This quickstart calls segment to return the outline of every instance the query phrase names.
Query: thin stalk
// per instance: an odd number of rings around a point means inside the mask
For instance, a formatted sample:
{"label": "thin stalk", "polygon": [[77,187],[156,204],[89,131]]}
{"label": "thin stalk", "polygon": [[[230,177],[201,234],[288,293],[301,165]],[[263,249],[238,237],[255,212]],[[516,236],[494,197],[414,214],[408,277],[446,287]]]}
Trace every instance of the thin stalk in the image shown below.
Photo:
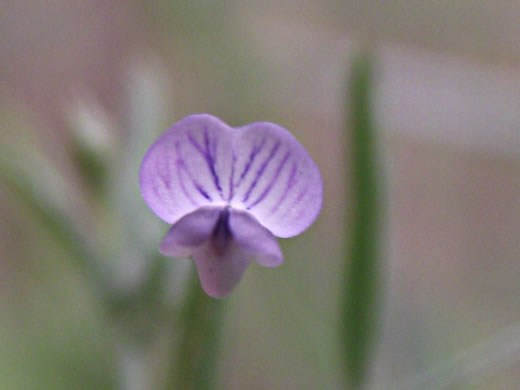
{"label": "thin stalk", "polygon": [[196,275],[194,274],[183,315],[183,324],[184,333],[179,345],[174,377],[170,389],[197,390],[210,390],[216,388],[217,365],[219,350],[219,342],[221,330],[221,324],[224,312],[225,301],[210,298],[201,288]]}
{"label": "thin stalk", "polygon": [[350,245],[345,260],[344,287],[344,295],[342,300],[341,331],[346,378],[351,389],[361,389],[366,388],[376,334],[376,326],[378,319],[377,310],[381,256],[379,251],[381,237],[380,226],[382,217],[381,202],[381,184],[379,179],[380,173],[377,160],[375,129],[372,110],[372,65],[369,56],[363,55],[355,59],[352,66],[348,101],[350,105],[350,120],[348,124],[351,136],[350,152],[352,159],[352,175],[350,179],[353,195]]}

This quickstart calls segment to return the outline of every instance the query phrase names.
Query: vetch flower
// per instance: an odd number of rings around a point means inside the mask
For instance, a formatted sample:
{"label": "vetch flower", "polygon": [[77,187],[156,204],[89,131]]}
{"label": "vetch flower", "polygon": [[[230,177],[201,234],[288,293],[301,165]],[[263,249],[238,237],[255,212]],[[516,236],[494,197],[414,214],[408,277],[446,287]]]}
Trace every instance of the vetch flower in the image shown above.
{"label": "vetch flower", "polygon": [[161,219],[173,225],[160,244],[160,253],[173,257],[192,257],[196,264],[201,284],[208,295],[218,298],[228,295],[239,281],[246,268],[253,260],[264,267],[276,267],[282,264],[283,256],[276,238],[295,236],[308,228],[319,214],[322,201],[323,186],[319,170],[304,148],[287,130],[275,124],[266,122],[253,123],[234,129],[210,114],[196,114],[184,118],[156,140],[143,159],[140,172],[140,183],[142,195],[149,206]]}

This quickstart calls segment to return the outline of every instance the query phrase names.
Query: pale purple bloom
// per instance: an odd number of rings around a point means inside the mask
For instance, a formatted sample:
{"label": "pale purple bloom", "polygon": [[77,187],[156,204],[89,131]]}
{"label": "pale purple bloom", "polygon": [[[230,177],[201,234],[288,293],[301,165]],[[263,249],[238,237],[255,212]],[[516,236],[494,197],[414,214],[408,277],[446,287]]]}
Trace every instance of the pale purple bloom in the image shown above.
{"label": "pale purple bloom", "polygon": [[322,201],[323,186],[318,168],[303,147],[287,130],[273,123],[259,122],[234,129],[210,114],[197,114],[186,117],[161,136],[149,149],[142,163],[140,174],[141,192],[148,205],[161,219],[173,225],[160,244],[161,254],[174,257],[192,256],[196,264],[202,287],[211,296],[219,298],[231,292],[252,260],[267,268],[282,265],[283,257],[276,237],[293,237],[308,228],[319,214]]}

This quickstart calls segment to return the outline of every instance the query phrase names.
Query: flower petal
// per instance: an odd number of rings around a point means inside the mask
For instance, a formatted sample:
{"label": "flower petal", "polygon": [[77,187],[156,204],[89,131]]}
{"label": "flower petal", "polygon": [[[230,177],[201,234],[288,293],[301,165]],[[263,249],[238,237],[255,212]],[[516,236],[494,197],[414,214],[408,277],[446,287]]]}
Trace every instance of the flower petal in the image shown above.
{"label": "flower petal", "polygon": [[173,225],[163,239],[160,245],[160,252],[164,255],[174,257],[186,257],[191,255],[196,247],[200,246],[209,239],[212,233],[221,212],[223,208],[213,207],[205,207],[199,209],[184,216]]}
{"label": "flower petal", "polygon": [[229,294],[239,282],[243,273],[252,260],[252,255],[243,250],[232,241],[227,250],[223,253],[216,251],[210,240],[203,245],[193,251],[192,257],[196,264],[200,280],[202,287],[207,294],[215,298],[221,298]]}
{"label": "flower petal", "polygon": [[229,176],[231,172],[232,129],[216,117],[206,114],[197,114],[186,117],[161,136],[149,149],[142,162],[140,173],[140,183],[142,195],[149,206],[159,217],[169,223],[173,223],[183,216],[200,207],[211,205],[221,206],[226,204]]}
{"label": "flower petal", "polygon": [[140,179],[142,195],[153,211],[166,222],[173,223],[185,215],[200,207],[229,205],[234,209],[249,211],[259,222],[276,236],[287,237],[299,234],[313,222],[321,208],[323,188],[321,177],[318,168],[300,143],[285,129],[272,123],[260,122],[233,129],[217,118],[207,114],[190,115],[176,124],[153,144],[146,155],[141,166]]}
{"label": "flower petal", "polygon": [[276,236],[283,237],[290,237],[300,233],[310,226],[319,213],[322,204],[323,188],[322,180],[317,166],[299,142],[285,129],[275,124],[264,122],[258,122],[237,129],[238,138],[234,144],[236,156],[234,182],[234,195],[230,203],[233,208],[246,210],[252,213],[259,222]]}
{"label": "flower petal", "polygon": [[267,267],[275,267],[280,266],[283,262],[283,255],[276,238],[249,213],[243,211],[231,210],[229,221],[229,226],[236,244],[243,250],[251,254],[260,265]]}

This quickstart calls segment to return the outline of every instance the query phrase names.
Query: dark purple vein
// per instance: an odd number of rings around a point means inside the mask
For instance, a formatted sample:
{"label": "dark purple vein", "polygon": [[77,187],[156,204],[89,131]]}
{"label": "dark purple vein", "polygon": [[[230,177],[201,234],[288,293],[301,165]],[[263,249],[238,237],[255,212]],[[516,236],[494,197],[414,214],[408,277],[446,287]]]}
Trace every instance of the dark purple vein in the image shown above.
{"label": "dark purple vein", "polygon": [[183,192],[185,196],[194,206],[198,206],[198,204],[187,190],[185,186],[184,180],[181,167],[182,165],[182,160],[178,160],[176,165],[177,169],[177,174],[179,178],[180,187]]}
{"label": "dark purple vein", "polygon": [[285,189],[283,193],[279,199],[271,210],[271,214],[275,213],[285,200],[290,191],[290,190],[294,185],[296,181],[297,165],[296,163],[293,163],[290,174],[288,178],[287,184]]}
{"label": "dark purple vein", "polygon": [[227,201],[230,202],[232,199],[234,195],[234,182],[235,168],[237,159],[235,153],[233,153],[232,156],[232,162],[231,173],[229,183],[229,192]]}
{"label": "dark purple vein", "polygon": [[202,186],[196,180],[188,169],[184,161],[185,160],[179,159],[177,162],[178,168],[180,171],[184,171],[187,175],[195,189],[206,199],[210,201],[214,200],[212,198]]}
{"label": "dark purple vein", "polygon": [[265,198],[270,192],[279,178],[282,170],[289,159],[290,155],[290,154],[289,150],[284,156],[277,168],[270,181],[264,190],[255,201],[250,204],[247,208],[247,209],[251,209],[255,206],[262,202]]}
{"label": "dark purple vein", "polygon": [[[296,198],[291,204],[291,205],[286,208],[286,212],[281,215],[282,218],[297,205],[302,201],[304,197],[307,193],[309,189],[309,184],[307,184],[299,193]],[[300,213],[301,215],[301,211],[300,209]]]}
{"label": "dark purple vein", "polygon": [[195,139],[191,133],[187,133],[187,135],[188,139],[198,152],[205,157],[206,153],[205,152],[202,148],[201,146]]}
{"label": "dark purple vein", "polygon": [[180,144],[178,141],[175,145],[177,157],[176,165],[178,174],[181,181],[182,186],[181,186],[186,196],[190,197],[191,199],[191,195],[188,196],[188,193],[184,185],[182,177],[182,171],[184,171],[187,175],[195,189],[206,199],[209,201],[213,201],[212,197],[208,193],[203,187],[193,176],[189,170],[185,162],[182,157],[180,149]]}
{"label": "dark purple vein", "polygon": [[203,197],[210,201],[212,201],[212,199],[210,195],[199,185],[194,182],[194,184],[196,188]]}
{"label": "dark purple vein", "polygon": [[215,138],[211,144],[207,130],[206,128],[204,131],[204,148],[197,142],[191,133],[187,133],[187,136],[190,143],[201,155],[204,159],[212,176],[214,184],[218,191],[223,200],[222,192],[222,188],[220,184],[220,180],[215,168],[216,159],[217,142]]}
{"label": "dark purple vein", "polygon": [[213,142],[210,146],[209,134],[206,128],[204,131],[204,139],[206,151],[207,151],[206,156],[206,160],[207,162],[215,183],[215,185],[222,197],[222,186],[221,188],[219,177],[216,171],[215,167],[217,154],[216,155],[217,147],[217,143],[216,139],[213,139]]}
{"label": "dark purple vein", "polygon": [[236,183],[235,188],[238,188],[242,182],[252,165],[258,154],[260,153],[264,146],[266,141],[266,140],[265,136],[258,144],[255,143],[250,154],[247,162],[242,173],[239,178],[238,182]]}
{"label": "dark purple vein", "polygon": [[260,168],[258,170],[255,178],[251,184],[244,197],[242,201],[243,202],[247,202],[260,177],[261,177],[267,167],[272,160],[278,150],[280,146],[280,142],[278,141],[273,147],[270,152],[268,156],[264,161]]}
{"label": "dark purple vein", "polygon": [[158,175],[164,186],[166,188],[170,191],[170,173],[169,162],[171,161],[167,160],[165,166],[166,164],[166,169],[160,169],[163,167],[158,167]]}
{"label": "dark purple vein", "polygon": [[[157,167],[158,177],[158,181],[155,180],[152,182],[153,190],[157,197],[161,198],[160,190],[159,192],[159,187],[160,183],[162,183],[163,187],[169,191],[167,192],[171,192],[171,187],[170,189],[171,181],[171,176],[169,164],[170,160],[167,160],[165,166],[166,164],[166,169],[162,169],[162,167],[161,166]],[[166,170],[168,172],[163,172]]]}
{"label": "dark purple vein", "polygon": [[162,196],[159,190],[159,182],[155,181],[152,182],[152,187],[153,191],[157,197],[157,198],[161,198]]}
{"label": "dark purple vein", "polygon": [[294,203],[292,204],[294,205],[300,202],[307,193],[309,188],[309,185],[308,185],[303,189],[301,190]]}
{"label": "dark purple vein", "polygon": [[216,159],[217,153],[217,138],[215,137],[214,136],[213,141],[211,144],[211,149],[213,156],[215,156]]}

